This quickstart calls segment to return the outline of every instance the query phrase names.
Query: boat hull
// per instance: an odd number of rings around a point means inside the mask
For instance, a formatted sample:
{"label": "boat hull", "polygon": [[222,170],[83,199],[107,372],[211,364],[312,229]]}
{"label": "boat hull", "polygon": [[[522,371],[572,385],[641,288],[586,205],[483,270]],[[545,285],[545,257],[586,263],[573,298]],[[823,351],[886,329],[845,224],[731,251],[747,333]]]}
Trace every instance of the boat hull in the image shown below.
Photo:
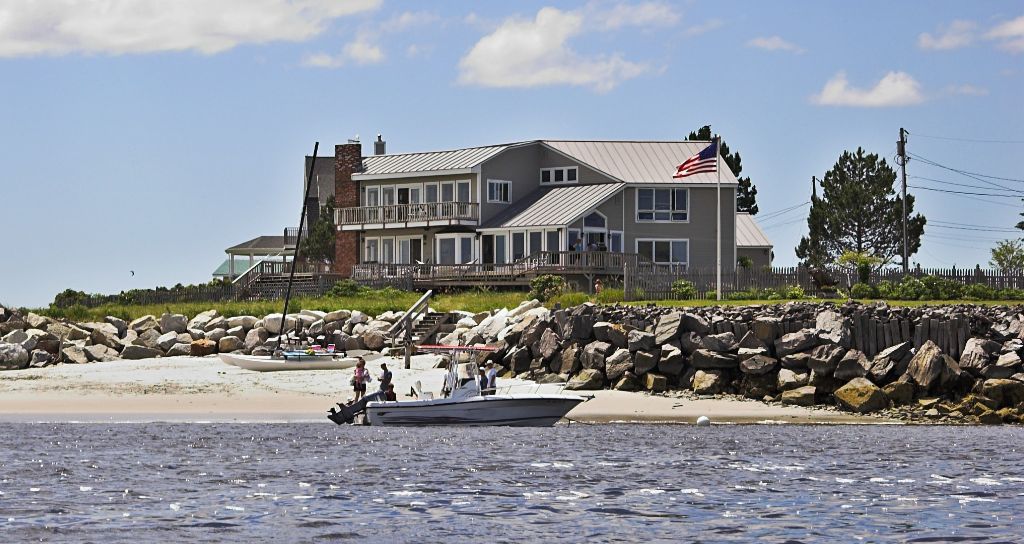
{"label": "boat hull", "polygon": [[506,426],[552,426],[586,398],[569,395],[498,395],[456,400],[444,399],[428,401],[372,402],[366,406],[367,419],[371,425],[389,426],[412,425]]}
{"label": "boat hull", "polygon": [[272,359],[266,356],[258,356],[227,354],[219,354],[218,357],[225,363],[249,370],[262,372],[283,371],[314,370],[342,370],[355,367],[358,359],[350,357],[337,358],[318,356],[300,356],[296,357],[290,356],[286,359]]}

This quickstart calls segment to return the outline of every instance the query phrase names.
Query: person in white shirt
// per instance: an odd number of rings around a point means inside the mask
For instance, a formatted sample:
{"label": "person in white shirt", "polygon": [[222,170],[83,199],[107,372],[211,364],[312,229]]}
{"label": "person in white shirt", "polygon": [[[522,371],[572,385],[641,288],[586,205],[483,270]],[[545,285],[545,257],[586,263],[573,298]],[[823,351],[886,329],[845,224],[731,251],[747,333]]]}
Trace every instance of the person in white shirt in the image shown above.
{"label": "person in white shirt", "polygon": [[496,382],[497,370],[493,362],[489,362],[486,366],[487,370],[486,372],[487,382],[487,392],[484,394],[489,394],[491,395],[495,394],[496,388]]}

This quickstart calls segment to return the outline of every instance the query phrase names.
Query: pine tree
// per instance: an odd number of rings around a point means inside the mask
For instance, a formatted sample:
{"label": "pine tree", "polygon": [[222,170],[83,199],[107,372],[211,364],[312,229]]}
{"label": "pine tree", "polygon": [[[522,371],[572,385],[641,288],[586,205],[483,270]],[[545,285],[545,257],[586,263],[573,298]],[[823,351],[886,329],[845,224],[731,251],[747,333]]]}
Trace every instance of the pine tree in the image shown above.
{"label": "pine tree", "polygon": [[301,243],[300,256],[311,261],[329,263],[333,262],[335,255],[335,226],[333,222],[334,212],[333,199],[328,199],[327,203],[321,208],[318,220],[309,226],[308,233]]}
{"label": "pine tree", "polygon": [[[902,200],[893,190],[896,174],[879,155],[866,153],[859,147],[855,153],[844,152],[832,169],[826,173],[821,183],[821,197],[813,197],[808,219],[809,235],[802,238],[795,252],[805,265],[821,266],[835,262],[841,255],[850,251],[879,259],[882,265],[902,258]],[[907,210],[908,257],[919,250],[926,219],[922,214],[913,215],[914,196],[907,195]]]}
{"label": "pine tree", "polygon": [[[738,181],[736,200],[738,212],[747,212],[755,216],[758,212],[758,207],[756,203],[757,190],[749,177],[740,177],[742,170],[741,155],[737,152],[731,154],[729,148],[723,139],[721,143],[721,154],[727,164],[736,176]],[[711,126],[707,125],[689,134],[686,140],[712,140]]]}

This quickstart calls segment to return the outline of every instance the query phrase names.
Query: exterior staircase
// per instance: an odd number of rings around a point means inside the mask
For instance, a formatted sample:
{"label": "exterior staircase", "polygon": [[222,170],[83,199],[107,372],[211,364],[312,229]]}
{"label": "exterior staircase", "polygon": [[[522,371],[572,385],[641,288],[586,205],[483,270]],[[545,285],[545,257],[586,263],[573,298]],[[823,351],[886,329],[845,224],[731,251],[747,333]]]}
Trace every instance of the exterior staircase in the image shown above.
{"label": "exterior staircase", "polygon": [[439,312],[429,311],[413,326],[412,335],[413,342],[417,345],[435,342],[434,338],[438,332],[450,332],[444,330],[445,326],[450,324],[452,320],[451,314],[444,312]]}

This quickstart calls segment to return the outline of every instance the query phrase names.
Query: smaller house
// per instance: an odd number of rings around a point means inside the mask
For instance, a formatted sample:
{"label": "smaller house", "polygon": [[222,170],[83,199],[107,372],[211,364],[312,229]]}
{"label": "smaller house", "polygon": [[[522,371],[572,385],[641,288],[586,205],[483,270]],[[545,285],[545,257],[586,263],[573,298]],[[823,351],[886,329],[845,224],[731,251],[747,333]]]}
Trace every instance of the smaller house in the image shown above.
{"label": "smaller house", "polygon": [[736,235],[737,259],[739,260],[745,257],[750,259],[753,268],[771,267],[774,258],[773,245],[756,221],[753,216],[745,212],[736,212]]}

